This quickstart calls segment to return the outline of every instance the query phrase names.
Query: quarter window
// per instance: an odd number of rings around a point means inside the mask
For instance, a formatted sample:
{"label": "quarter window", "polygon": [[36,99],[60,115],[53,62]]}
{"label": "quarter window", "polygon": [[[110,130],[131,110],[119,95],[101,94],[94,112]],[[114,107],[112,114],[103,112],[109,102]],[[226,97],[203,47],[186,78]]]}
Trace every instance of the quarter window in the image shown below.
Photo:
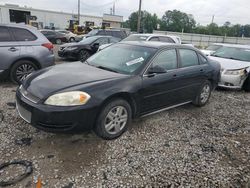
{"label": "quarter window", "polygon": [[177,67],[177,61],[176,50],[174,49],[170,50],[167,50],[162,52],[156,57],[154,61],[153,66],[159,66],[165,69],[165,70],[169,70],[176,69]]}
{"label": "quarter window", "polygon": [[10,28],[10,30],[11,30],[14,37],[16,41],[33,41],[37,39],[37,37],[29,31],[25,29],[17,28]]}
{"label": "quarter window", "polygon": [[10,34],[8,28],[4,27],[0,27],[0,42],[3,42],[12,41],[11,35]]}
{"label": "quarter window", "polygon": [[187,49],[180,49],[179,51],[180,55],[181,67],[188,67],[198,65],[199,63],[197,55],[195,51]]}

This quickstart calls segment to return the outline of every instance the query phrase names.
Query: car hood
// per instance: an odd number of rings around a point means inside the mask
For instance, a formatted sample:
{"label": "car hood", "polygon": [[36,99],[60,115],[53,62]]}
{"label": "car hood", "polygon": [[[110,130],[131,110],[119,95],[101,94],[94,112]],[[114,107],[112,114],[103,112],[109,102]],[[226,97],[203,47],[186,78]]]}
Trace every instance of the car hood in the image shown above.
{"label": "car hood", "polygon": [[223,58],[211,56],[209,56],[209,58],[218,62],[221,64],[221,68],[223,69],[230,70],[235,70],[244,68],[249,67],[250,67],[250,62],[235,60]]}
{"label": "car hood", "polygon": [[81,85],[110,80],[118,79],[127,76],[122,74],[115,73],[101,69],[79,62],[74,62],[76,63],[71,63],[59,65],[49,68],[44,69],[33,74],[23,83],[23,87],[29,92],[35,96],[41,99],[46,98],[51,95],[62,90],[69,89],[69,88]]}

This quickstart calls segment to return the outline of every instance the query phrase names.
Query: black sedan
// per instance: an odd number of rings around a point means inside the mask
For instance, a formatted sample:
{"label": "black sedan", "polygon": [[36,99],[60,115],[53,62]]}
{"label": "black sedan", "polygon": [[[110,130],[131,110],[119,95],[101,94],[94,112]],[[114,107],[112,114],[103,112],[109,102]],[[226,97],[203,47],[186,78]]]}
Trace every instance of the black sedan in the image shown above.
{"label": "black sedan", "polygon": [[66,38],[65,34],[63,34],[59,32],[51,30],[40,30],[40,31],[48,40],[54,44],[56,44],[60,45],[64,42],[67,42],[67,38]]}
{"label": "black sedan", "polygon": [[68,64],[64,64],[44,69],[30,75],[19,88],[16,94],[17,108],[21,117],[36,128],[51,132],[80,132],[86,130],[94,130],[96,134],[105,139],[113,139],[118,137],[124,133],[133,118],[144,116],[189,103],[192,103],[198,106],[203,106],[208,102],[211,92],[217,85],[220,73],[220,68],[219,64],[209,59],[196,49],[187,46],[179,45],[172,45],[164,43],[146,42],[122,42],[116,44],[97,53],[83,63],[79,62]]}
{"label": "black sedan", "polygon": [[99,46],[106,44],[112,43],[116,43],[120,41],[120,39],[110,36],[92,36],[94,37],[85,38],[81,41],[77,43],[71,43],[65,44],[60,46],[59,49],[58,53],[59,57],[71,59],[75,59],[83,62],[87,59],[92,55],[98,51]]}

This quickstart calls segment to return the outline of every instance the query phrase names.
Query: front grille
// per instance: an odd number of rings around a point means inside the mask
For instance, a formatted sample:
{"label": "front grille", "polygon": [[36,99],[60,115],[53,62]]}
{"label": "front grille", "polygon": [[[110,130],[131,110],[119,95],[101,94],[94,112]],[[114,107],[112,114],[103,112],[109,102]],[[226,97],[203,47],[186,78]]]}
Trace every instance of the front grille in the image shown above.
{"label": "front grille", "polygon": [[41,99],[37,97],[30,93],[25,89],[24,88],[21,84],[20,88],[20,92],[22,95],[24,97],[28,100],[34,103],[38,103],[40,100]]}

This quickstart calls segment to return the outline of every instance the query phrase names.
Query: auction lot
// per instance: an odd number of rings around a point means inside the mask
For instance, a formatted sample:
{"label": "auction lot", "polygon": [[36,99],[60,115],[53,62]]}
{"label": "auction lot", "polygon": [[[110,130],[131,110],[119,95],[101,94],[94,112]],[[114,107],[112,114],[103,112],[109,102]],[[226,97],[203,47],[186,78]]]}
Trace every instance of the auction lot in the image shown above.
{"label": "auction lot", "polygon": [[[11,187],[34,187],[34,179],[41,178],[44,187],[162,187],[241,187],[246,188],[250,187],[250,94],[242,91],[231,91],[217,90],[213,92],[209,104],[202,108],[195,107],[191,104],[134,121],[127,132],[122,137],[112,141],[105,141],[99,138],[92,133],[85,133],[77,135],[57,134],[46,133],[38,130],[25,123],[18,115],[15,109],[15,91],[18,86],[8,82],[0,82],[0,163],[18,159],[31,161],[33,165],[33,173],[25,179]],[[0,171],[0,181],[5,180],[18,174],[18,172],[10,173],[12,169],[5,171]],[[66,63],[57,58],[57,63]]]}

